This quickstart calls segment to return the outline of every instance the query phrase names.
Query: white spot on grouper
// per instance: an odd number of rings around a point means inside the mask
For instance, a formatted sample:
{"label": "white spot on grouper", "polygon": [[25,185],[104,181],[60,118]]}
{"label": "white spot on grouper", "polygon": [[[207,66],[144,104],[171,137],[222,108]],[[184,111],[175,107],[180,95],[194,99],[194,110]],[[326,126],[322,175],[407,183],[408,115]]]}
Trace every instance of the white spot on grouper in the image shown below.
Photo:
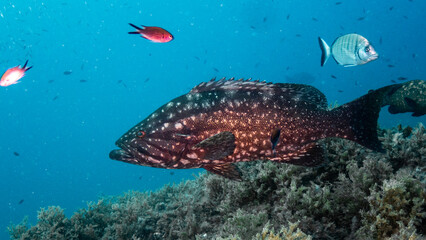
{"label": "white spot on grouper", "polygon": [[183,126],[181,123],[176,123],[175,125],[175,129],[180,130],[184,127]]}
{"label": "white spot on grouper", "polygon": [[187,157],[193,159],[197,159],[198,157],[199,156],[195,153],[194,153],[187,154]]}
{"label": "white spot on grouper", "polygon": [[180,161],[183,165],[187,165],[191,162],[185,159],[181,159]]}

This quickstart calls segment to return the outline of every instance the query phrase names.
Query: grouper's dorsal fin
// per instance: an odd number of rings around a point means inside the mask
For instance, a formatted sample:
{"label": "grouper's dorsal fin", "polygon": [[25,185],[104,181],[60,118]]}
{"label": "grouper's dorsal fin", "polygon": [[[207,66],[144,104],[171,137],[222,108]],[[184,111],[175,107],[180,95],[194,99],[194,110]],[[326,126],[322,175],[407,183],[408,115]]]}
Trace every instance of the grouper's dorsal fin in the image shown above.
{"label": "grouper's dorsal fin", "polygon": [[200,142],[191,148],[194,150],[200,149],[199,157],[203,159],[210,160],[218,160],[233,154],[235,147],[236,147],[234,134],[228,131],[224,131],[214,135]]}
{"label": "grouper's dorsal fin", "polygon": [[274,83],[263,81],[247,79],[240,79],[236,80],[233,78],[227,79],[223,78],[219,80],[212,79],[208,82],[203,82],[198,85],[191,90],[190,93],[200,93],[214,91],[236,91],[241,90],[246,92],[251,91],[266,92],[274,94],[277,96],[285,96],[286,99],[296,100],[305,102],[326,110],[327,104],[326,96],[314,87],[307,85],[302,84],[280,83]]}
{"label": "grouper's dorsal fin", "polygon": [[237,79],[232,78],[228,79],[223,78],[219,80],[215,80],[215,78],[207,82],[203,82],[193,88],[189,93],[199,93],[213,91],[222,91],[245,90],[261,90],[266,91],[274,89],[274,84],[269,82],[256,80],[257,81],[251,81],[251,78],[247,79]]}
{"label": "grouper's dorsal fin", "polygon": [[326,109],[328,105],[326,97],[323,93],[316,88],[312,86],[303,84],[287,83],[276,83],[277,87],[279,87],[282,89],[291,89],[293,93],[297,94],[300,100],[309,103],[317,105],[318,107],[322,109]]}
{"label": "grouper's dorsal fin", "polygon": [[208,164],[203,166],[203,168],[212,173],[217,174],[221,176],[225,177],[232,180],[242,181],[241,174],[237,167],[235,165],[228,163],[230,164]]}

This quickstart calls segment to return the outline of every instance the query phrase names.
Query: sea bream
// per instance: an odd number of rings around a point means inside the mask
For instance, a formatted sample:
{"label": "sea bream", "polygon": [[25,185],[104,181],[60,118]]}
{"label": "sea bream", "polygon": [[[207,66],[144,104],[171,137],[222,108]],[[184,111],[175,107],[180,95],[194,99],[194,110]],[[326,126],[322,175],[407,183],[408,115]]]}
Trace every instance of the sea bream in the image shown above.
{"label": "sea bream", "polygon": [[115,144],[121,149],[111,151],[109,158],[138,165],[174,169],[201,168],[234,180],[241,180],[240,172],[232,163],[244,161],[264,160],[308,166],[315,166],[323,162],[323,150],[318,140],[331,137],[349,139],[371,149],[381,151],[381,145],[377,137],[377,121],[380,109],[386,102],[387,96],[400,88],[402,84],[392,85],[369,93],[356,100],[329,111],[325,95],[311,85],[272,83],[244,80],[222,79],[202,83],[195,87],[188,93],[172,100],[158,109],[122,136]]}
{"label": "sea bream", "polygon": [[368,40],[364,37],[358,34],[352,33],[353,34],[348,34],[338,37],[333,43],[330,48],[326,42],[322,38],[318,38],[320,47],[322,52],[321,61],[321,67],[325,64],[330,56],[333,56],[337,63],[345,67],[357,66],[373,61],[377,59],[379,55],[378,54]]}

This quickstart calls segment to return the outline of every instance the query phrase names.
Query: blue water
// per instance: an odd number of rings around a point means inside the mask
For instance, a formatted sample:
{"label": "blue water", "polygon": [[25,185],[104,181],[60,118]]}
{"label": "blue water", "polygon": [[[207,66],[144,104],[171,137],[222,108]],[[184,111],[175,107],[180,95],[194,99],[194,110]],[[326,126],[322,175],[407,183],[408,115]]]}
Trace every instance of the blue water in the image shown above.
{"label": "blue water", "polygon": [[[177,1],[118,1],[102,0],[80,1],[2,0],[0,4],[0,73],[29,59],[29,64],[34,66],[17,85],[0,88],[0,239],[8,239],[6,227],[10,222],[18,223],[28,214],[30,222],[35,223],[37,209],[51,205],[61,205],[69,217],[78,208],[85,207],[87,201],[96,201],[99,196],[116,195],[131,190],[154,190],[168,183],[177,183],[205,170],[171,170],[148,168],[110,160],[108,154],[119,137],[157,108],[173,98],[186,93],[194,86],[213,77],[251,78],[284,83],[288,77],[308,75],[312,85],[324,92],[330,102],[346,103],[364,94],[369,90],[388,85],[398,78],[425,79],[426,51],[425,1],[373,1],[369,0],[347,1],[309,1],[214,1],[210,0],[198,1],[181,0]],[[355,32],[368,38],[380,55],[379,60],[353,68],[342,68],[331,59],[324,67],[320,67],[320,51],[316,37],[321,36],[330,44],[340,35]],[[169,43],[153,43],[127,32],[133,30],[127,23],[160,26],[171,32],[176,39]],[[391,115],[383,110],[379,122],[382,127],[387,127],[425,122],[425,117],[415,118],[407,114]],[[64,71],[73,71],[65,76]]]}

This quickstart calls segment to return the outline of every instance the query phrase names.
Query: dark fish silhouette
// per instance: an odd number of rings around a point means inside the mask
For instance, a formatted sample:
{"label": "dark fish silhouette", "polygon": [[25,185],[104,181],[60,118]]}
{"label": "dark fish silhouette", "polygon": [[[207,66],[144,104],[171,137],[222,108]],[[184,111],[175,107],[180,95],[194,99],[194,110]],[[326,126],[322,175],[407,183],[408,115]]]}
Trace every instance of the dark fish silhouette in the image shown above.
{"label": "dark fish silhouette", "polygon": [[18,203],[18,204],[22,204],[24,201],[24,199],[21,199]]}
{"label": "dark fish silhouette", "polygon": [[413,80],[404,83],[402,87],[396,91],[388,98],[389,105],[388,111],[393,114],[400,113],[412,112],[412,116],[422,116],[426,114],[426,81],[422,80]]}
{"label": "dark fish silhouette", "polygon": [[72,74],[72,70],[66,70],[68,71],[64,71],[63,74],[66,75],[71,75]]}
{"label": "dark fish silhouette", "polygon": [[13,152],[13,153],[15,156],[19,156],[21,155],[17,152]]}
{"label": "dark fish silhouette", "polygon": [[109,155],[111,159],[139,165],[172,169],[203,168],[213,173],[235,180],[242,180],[239,171],[232,163],[244,161],[264,160],[308,166],[314,166],[323,163],[323,149],[317,141],[324,138],[334,137],[352,140],[368,148],[378,151],[382,150],[377,134],[377,121],[381,107],[387,104],[388,95],[400,88],[403,84],[391,85],[371,92],[351,102],[329,111],[325,96],[317,89],[308,85],[298,84],[275,84],[257,81],[223,79],[216,81],[204,82],[193,88],[189,93],[176,98],[161,107],[122,136],[115,144],[121,149],[111,151]]}

